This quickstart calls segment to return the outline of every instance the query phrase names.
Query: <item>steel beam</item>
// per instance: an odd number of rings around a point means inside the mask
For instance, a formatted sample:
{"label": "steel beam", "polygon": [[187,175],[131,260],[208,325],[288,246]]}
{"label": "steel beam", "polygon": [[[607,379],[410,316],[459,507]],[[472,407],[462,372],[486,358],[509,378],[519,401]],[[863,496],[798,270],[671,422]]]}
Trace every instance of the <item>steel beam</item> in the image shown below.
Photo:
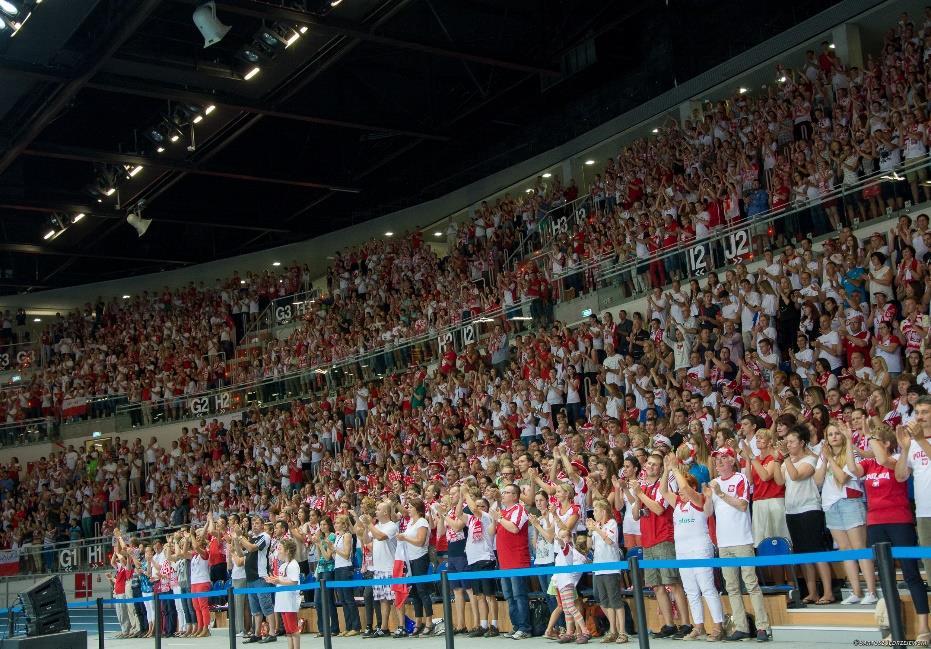
{"label": "steel beam", "polygon": [[[477,54],[404,39],[376,34],[373,30],[342,20],[332,15],[322,18],[307,11],[279,6],[253,0],[219,0],[221,10],[263,20],[282,20],[305,24],[318,31],[401,49],[411,50],[439,57],[449,58],[528,73],[540,74],[550,76],[560,76],[561,72],[557,69],[532,63],[506,60],[492,55]],[[175,0],[186,4],[195,5],[201,0]]]}
{"label": "steel beam", "polygon": [[242,181],[267,183],[312,189],[323,189],[344,193],[359,193],[361,189],[326,182],[279,178],[228,171],[204,169],[197,164],[181,160],[173,160],[160,157],[156,158],[139,155],[49,144],[39,144],[23,150],[21,154],[38,157],[86,162],[106,162],[153,168]]}
{"label": "steel beam", "polygon": [[[83,213],[89,218],[94,218],[106,220],[123,221],[126,217],[125,213],[106,208],[100,205],[83,204],[79,202],[59,201],[38,201],[0,198],[0,210],[7,210],[21,212],[47,214],[62,213],[72,215]],[[211,222],[177,218],[155,214],[149,209],[144,216],[163,224],[199,226],[212,228],[248,231],[267,233],[292,234],[292,230],[270,227],[233,224],[225,222]]]}
{"label": "steel beam", "polygon": [[61,250],[57,250],[32,244],[12,243],[0,243],[0,252],[7,252],[30,255],[51,256],[122,261],[165,264],[184,266],[196,263],[192,261],[165,259],[142,258],[137,256],[128,256],[108,254],[86,253]]}
{"label": "steel beam", "polygon": [[121,17],[119,26],[114,34],[104,36],[105,47],[76,77],[62,85],[50,100],[30,121],[26,128],[15,136],[11,147],[0,156],[0,174],[1,176],[18,157],[70,103],[82,88],[143,24],[161,2],[161,0],[140,0],[128,14]]}

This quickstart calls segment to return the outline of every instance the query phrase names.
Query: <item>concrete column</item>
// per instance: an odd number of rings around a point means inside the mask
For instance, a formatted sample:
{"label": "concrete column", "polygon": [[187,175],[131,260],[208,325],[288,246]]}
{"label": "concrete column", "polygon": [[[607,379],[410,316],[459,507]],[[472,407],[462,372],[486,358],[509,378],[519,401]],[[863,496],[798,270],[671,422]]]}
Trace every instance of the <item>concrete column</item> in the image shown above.
{"label": "concrete column", "polygon": [[831,33],[832,42],[834,43],[836,54],[847,67],[854,67],[863,68],[863,55],[861,41],[860,29],[858,25],[851,23],[845,23],[834,28]]}

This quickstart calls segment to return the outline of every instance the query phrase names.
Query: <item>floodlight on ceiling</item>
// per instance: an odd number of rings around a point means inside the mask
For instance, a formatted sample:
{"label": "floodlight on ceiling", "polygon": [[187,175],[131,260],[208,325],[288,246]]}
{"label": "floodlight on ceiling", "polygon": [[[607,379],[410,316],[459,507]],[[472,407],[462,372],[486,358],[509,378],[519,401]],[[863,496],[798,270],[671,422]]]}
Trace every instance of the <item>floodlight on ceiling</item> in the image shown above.
{"label": "floodlight on ceiling", "polygon": [[216,4],[212,0],[202,4],[195,9],[193,13],[193,22],[204,38],[204,48],[207,48],[221,41],[226,35],[230,31],[231,27],[222,23],[217,16],[216,9]]}
{"label": "floodlight on ceiling", "polygon": [[0,31],[4,31],[7,27],[6,23],[2,16],[0,16]]}
{"label": "floodlight on ceiling", "polygon": [[71,222],[73,224],[75,224],[82,220],[85,216],[85,214],[83,213],[78,213],[72,217]]}
{"label": "floodlight on ceiling", "polygon": [[21,13],[21,9],[18,4],[9,0],[0,0],[0,11],[8,15],[13,17],[17,16]]}

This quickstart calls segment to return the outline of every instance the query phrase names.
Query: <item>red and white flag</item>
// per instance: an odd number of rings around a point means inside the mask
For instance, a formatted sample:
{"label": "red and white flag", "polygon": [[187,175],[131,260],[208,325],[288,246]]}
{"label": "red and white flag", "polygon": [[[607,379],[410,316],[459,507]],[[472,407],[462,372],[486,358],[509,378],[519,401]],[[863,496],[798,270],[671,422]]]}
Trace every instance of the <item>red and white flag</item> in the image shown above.
{"label": "red and white flag", "polygon": [[0,576],[7,576],[19,574],[19,549],[10,549],[8,550],[0,550]]}

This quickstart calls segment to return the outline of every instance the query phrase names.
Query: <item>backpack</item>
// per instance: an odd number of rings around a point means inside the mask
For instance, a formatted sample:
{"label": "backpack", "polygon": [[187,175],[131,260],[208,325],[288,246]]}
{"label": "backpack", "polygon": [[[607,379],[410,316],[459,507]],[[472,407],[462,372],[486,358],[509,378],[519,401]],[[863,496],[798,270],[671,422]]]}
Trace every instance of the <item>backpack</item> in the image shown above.
{"label": "backpack", "polygon": [[534,598],[529,601],[530,619],[531,632],[534,637],[538,637],[544,635],[549,621],[550,613],[545,599],[541,598]]}

